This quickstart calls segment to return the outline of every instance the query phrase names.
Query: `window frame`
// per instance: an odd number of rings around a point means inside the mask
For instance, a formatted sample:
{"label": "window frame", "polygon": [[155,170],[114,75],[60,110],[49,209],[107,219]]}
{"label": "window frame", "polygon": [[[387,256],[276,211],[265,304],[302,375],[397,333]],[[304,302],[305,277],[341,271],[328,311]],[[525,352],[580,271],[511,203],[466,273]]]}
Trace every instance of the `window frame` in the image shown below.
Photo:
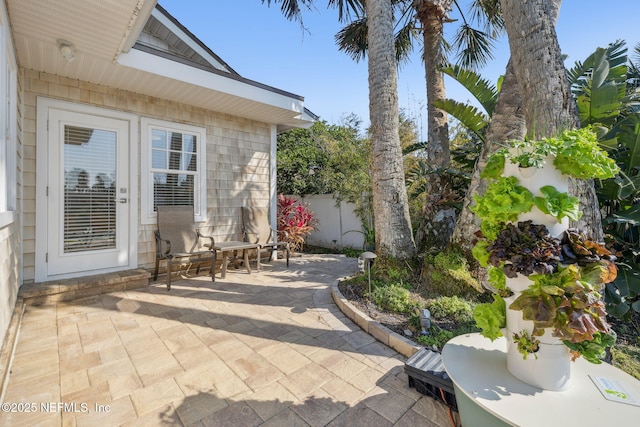
{"label": "window frame", "polygon": [[17,220],[17,130],[18,101],[17,92],[17,66],[9,27],[5,10],[0,15],[0,29],[2,42],[0,46],[0,101],[4,107],[0,111],[2,111],[0,119],[0,229],[7,226]]}
{"label": "window frame", "polygon": [[198,184],[194,192],[194,204],[195,222],[204,222],[207,218],[207,210],[206,161],[206,128],[153,118],[141,117],[141,198],[142,202],[141,211],[141,224],[157,224],[157,213],[153,210],[154,198],[153,173],[159,170],[152,168],[152,137],[154,129],[196,136],[197,169],[194,180]]}

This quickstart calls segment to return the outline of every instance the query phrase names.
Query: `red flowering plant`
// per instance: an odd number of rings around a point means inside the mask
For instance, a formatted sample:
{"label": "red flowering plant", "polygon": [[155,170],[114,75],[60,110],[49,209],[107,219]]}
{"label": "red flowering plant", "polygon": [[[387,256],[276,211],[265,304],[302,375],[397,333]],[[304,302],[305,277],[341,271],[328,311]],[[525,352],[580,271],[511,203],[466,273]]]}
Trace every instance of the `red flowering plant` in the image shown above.
{"label": "red flowering plant", "polygon": [[310,210],[308,206],[301,204],[298,200],[281,194],[278,196],[277,213],[277,222],[278,240],[290,242],[291,251],[298,251],[302,250],[307,236],[313,231],[317,230],[318,221],[314,213]]}

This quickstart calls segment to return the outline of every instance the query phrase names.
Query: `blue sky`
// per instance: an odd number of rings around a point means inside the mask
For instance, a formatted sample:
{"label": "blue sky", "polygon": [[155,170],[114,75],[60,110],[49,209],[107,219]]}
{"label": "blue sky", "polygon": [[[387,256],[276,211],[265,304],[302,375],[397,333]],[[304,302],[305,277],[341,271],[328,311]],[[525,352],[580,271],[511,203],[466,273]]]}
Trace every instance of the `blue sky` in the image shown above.
{"label": "blue sky", "polygon": [[[366,61],[355,62],[335,47],[334,36],[341,27],[335,10],[325,10],[326,1],[319,1],[316,10],[305,11],[303,17],[306,30],[301,29],[300,23],[287,21],[282,15],[278,5],[266,6],[259,0],[158,0],[160,4],[236,71],[244,77],[288,91],[305,97],[305,105],[322,119],[337,125],[346,114],[354,113],[362,119],[364,127],[368,125],[368,90]],[[619,39],[626,40],[630,51],[640,40],[638,25],[637,0],[609,0],[605,2],[592,0],[565,0],[561,8],[557,31],[562,52],[568,55],[567,65],[572,66],[575,61],[584,59],[597,48]],[[402,65],[399,71],[398,87],[400,107],[419,123],[419,131],[424,134],[426,94],[423,65],[420,58],[420,52],[417,48],[409,63]],[[494,82],[504,71],[509,54],[505,36],[495,47],[493,61],[480,71],[483,77]],[[453,81],[447,80],[447,96],[463,102],[469,100],[469,95]],[[463,9],[469,0],[460,0]],[[447,25],[451,30],[456,23]]]}

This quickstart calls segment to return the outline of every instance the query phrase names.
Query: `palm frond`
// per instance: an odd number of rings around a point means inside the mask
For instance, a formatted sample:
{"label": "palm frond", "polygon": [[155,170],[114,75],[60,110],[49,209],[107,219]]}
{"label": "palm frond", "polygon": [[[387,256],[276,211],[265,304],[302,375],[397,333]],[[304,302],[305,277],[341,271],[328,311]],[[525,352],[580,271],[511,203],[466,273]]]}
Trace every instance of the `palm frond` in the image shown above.
{"label": "palm frond", "polygon": [[311,11],[313,4],[313,0],[261,0],[264,5],[265,2],[269,8],[272,3],[277,4],[281,4],[280,8],[282,13],[286,19],[295,21],[302,22],[302,6]]}
{"label": "palm frond", "polygon": [[352,14],[356,19],[364,16],[365,10],[364,0],[328,0],[328,6],[338,9],[338,18],[340,22],[345,22],[351,20]]}
{"label": "palm frond", "polygon": [[498,96],[498,91],[495,85],[494,85],[477,73],[471,70],[463,68],[457,65],[448,65],[439,69],[454,79],[470,92],[478,102],[482,105],[488,116],[491,116],[496,104]]}
{"label": "palm frond", "polygon": [[338,32],[335,36],[335,40],[340,50],[344,52],[357,62],[365,58],[368,46],[367,35],[367,18],[363,17],[350,23]]}
{"label": "palm frond", "polygon": [[485,31],[489,33],[494,37],[495,37],[504,30],[504,24],[500,1],[501,0],[473,0],[469,6],[469,10],[473,19],[476,21],[484,24]]}
{"label": "palm frond", "polygon": [[469,25],[465,23],[460,26],[454,38],[454,45],[459,46],[456,63],[466,68],[475,69],[484,66],[488,61],[493,58],[491,51],[493,44],[492,38],[486,33],[477,29],[473,28]]}
{"label": "palm frond", "polygon": [[588,69],[583,62],[576,61],[573,67],[567,70],[567,74],[569,82],[571,87],[580,83],[580,81],[586,73]]}
{"label": "palm frond", "polygon": [[448,99],[444,100],[435,100],[433,105],[445,111],[459,121],[481,141],[485,142],[485,138],[484,131],[489,122],[489,117],[480,112],[476,107],[456,101],[452,99]]}
{"label": "palm frond", "polygon": [[423,142],[418,142],[407,146],[402,149],[402,154],[403,156],[420,150],[425,150],[427,146],[427,142],[425,141],[421,141]]}
{"label": "palm frond", "polygon": [[409,58],[409,56],[413,49],[413,40],[415,36],[416,31],[412,23],[404,26],[394,35],[395,40],[396,58],[398,64],[406,62]]}
{"label": "palm frond", "polygon": [[[366,52],[368,48],[367,31],[367,17],[362,18],[355,20],[348,24],[336,34],[334,38],[340,50],[348,54],[354,60],[358,62],[366,57]],[[416,36],[416,30],[411,20],[407,20],[403,26],[395,33],[395,37],[396,58],[399,63],[405,62],[408,58],[413,49],[413,41]]]}

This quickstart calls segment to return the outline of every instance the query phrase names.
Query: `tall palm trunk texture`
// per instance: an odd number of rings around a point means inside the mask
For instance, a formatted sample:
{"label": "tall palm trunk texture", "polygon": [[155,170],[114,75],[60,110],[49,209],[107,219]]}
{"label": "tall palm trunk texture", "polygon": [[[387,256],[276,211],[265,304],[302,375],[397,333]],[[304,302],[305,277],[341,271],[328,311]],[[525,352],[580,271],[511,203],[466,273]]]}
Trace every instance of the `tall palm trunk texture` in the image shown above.
{"label": "tall palm trunk texture", "polygon": [[372,143],[372,160],[373,204],[375,227],[376,252],[380,255],[401,259],[409,259],[415,255],[415,245],[413,239],[408,206],[408,199],[405,186],[401,147],[399,137],[399,114],[397,84],[397,66],[395,54],[391,0],[366,0],[366,11],[368,19],[367,33],[369,48],[368,68],[369,80],[369,90],[370,128]]}
{"label": "tall palm trunk texture", "polygon": [[[524,112],[529,136],[536,138],[552,136],[565,129],[578,127],[579,123],[576,105],[572,97],[555,30],[555,21],[561,0],[500,0],[509,41],[512,61],[524,107]],[[571,225],[584,229],[596,241],[603,241],[601,216],[593,182],[581,180],[571,180],[570,192],[580,198],[580,208],[583,214],[581,220]]]}
{"label": "tall palm trunk texture", "polygon": [[511,60],[507,65],[502,87],[486,133],[486,141],[474,169],[469,187],[466,194],[462,209],[457,222],[452,240],[460,247],[468,252],[472,250],[475,240],[474,234],[480,227],[480,220],[469,208],[472,204],[474,195],[483,195],[487,186],[487,180],[481,178],[480,173],[486,165],[488,158],[500,148],[507,140],[524,140],[526,132],[526,127],[522,103],[516,77],[514,73]]}
{"label": "tall palm trunk texture", "polygon": [[[453,0],[439,0],[433,1],[419,0],[414,2],[418,19],[421,23],[424,43],[423,58],[425,67],[427,103],[428,141],[426,149],[427,159],[430,165],[435,168],[443,169],[450,166],[450,155],[448,121],[448,114],[434,105],[435,100],[445,100],[446,96],[444,75],[439,69],[445,62],[442,43],[443,27],[447,13]],[[433,173],[427,177],[425,190],[426,196],[423,214],[416,235],[416,242],[419,249],[439,252],[449,244],[454,228],[456,219],[455,210],[447,198],[452,194],[449,182],[443,174]]]}

